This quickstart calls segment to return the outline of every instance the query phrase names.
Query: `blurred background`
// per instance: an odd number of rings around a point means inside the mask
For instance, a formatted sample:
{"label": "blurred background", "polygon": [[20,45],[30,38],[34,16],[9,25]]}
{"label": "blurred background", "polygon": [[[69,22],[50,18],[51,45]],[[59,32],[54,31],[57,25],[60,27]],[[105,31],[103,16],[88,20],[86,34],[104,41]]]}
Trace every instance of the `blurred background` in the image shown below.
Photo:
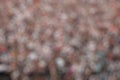
{"label": "blurred background", "polygon": [[0,0],[0,80],[120,80],[120,0]]}

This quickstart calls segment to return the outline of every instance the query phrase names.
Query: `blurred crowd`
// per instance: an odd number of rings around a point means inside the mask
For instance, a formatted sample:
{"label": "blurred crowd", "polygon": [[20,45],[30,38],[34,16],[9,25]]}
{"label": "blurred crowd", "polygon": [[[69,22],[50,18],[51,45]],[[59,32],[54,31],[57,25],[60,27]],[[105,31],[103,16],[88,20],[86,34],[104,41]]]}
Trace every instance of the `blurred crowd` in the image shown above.
{"label": "blurred crowd", "polygon": [[120,0],[0,0],[0,72],[5,72],[10,73],[12,80],[120,80]]}

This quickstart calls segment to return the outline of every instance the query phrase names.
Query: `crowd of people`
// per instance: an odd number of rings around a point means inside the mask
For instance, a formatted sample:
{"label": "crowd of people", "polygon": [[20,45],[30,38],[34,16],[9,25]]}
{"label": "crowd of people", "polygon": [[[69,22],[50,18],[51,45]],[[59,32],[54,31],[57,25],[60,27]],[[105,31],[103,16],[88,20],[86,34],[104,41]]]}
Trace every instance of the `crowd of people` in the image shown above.
{"label": "crowd of people", "polygon": [[0,0],[0,72],[5,72],[10,73],[12,80],[119,80],[120,78],[120,0]]}

